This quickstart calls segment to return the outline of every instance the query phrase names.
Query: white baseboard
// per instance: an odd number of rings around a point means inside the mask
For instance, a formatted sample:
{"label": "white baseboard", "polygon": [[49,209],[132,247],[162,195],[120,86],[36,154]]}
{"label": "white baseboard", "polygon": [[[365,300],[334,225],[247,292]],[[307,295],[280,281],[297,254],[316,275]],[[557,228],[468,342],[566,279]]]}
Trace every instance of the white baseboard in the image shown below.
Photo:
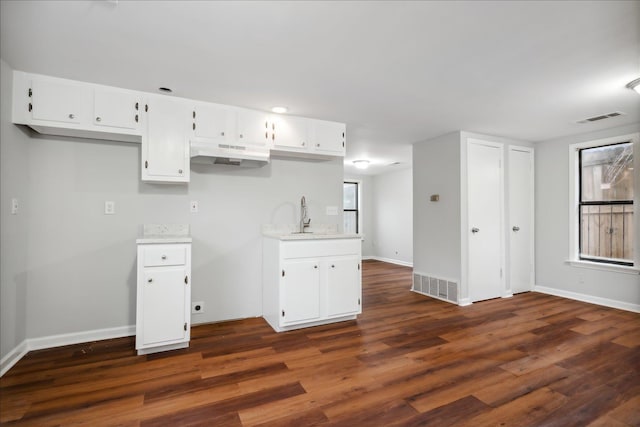
{"label": "white baseboard", "polygon": [[413,263],[404,261],[387,258],[375,256],[365,256],[367,257],[362,257],[363,260],[376,260],[378,261],[390,263],[403,266],[412,267],[413,267]]}
{"label": "white baseboard", "polygon": [[135,325],[103,329],[56,335],[29,339],[25,340],[5,356],[0,362],[0,377],[3,375],[23,357],[30,351],[57,347],[62,346],[122,337],[135,335]]}
{"label": "white baseboard", "polygon": [[459,299],[459,301],[458,305],[461,306],[467,306],[472,305],[472,303],[469,298],[461,298],[463,299]]}
{"label": "white baseboard", "polygon": [[24,340],[4,357],[0,361],[0,378],[23,357],[29,352],[28,347],[27,340]]}
{"label": "white baseboard", "polygon": [[622,310],[640,313],[640,305],[631,303],[584,294],[536,285],[532,291],[580,301]]}

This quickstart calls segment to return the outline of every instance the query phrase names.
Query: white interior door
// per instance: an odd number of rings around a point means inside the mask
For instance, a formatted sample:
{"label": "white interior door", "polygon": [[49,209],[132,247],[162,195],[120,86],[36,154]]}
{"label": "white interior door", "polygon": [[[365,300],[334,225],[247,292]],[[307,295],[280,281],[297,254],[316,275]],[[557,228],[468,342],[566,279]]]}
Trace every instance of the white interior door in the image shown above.
{"label": "white interior door", "polygon": [[504,287],[502,276],[502,242],[503,206],[502,187],[503,183],[502,160],[502,144],[488,142],[477,140],[469,140],[468,145],[468,243],[468,273],[469,295],[471,301],[485,300],[502,296]]}
{"label": "white interior door", "polygon": [[533,192],[533,149],[525,147],[509,147],[509,173],[508,177],[509,197],[509,213],[510,223],[507,231],[509,235],[510,248],[509,252],[510,282],[512,293],[531,291],[533,284],[533,213],[534,209]]}

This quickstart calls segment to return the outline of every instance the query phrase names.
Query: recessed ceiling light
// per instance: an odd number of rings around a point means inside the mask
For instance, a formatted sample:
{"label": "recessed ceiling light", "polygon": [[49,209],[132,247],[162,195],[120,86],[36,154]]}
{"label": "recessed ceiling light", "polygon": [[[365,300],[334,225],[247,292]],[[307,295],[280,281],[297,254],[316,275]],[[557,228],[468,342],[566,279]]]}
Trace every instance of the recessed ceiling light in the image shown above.
{"label": "recessed ceiling light", "polygon": [[639,78],[629,82],[626,86],[626,87],[635,91],[640,94],[640,78]]}
{"label": "recessed ceiling light", "polygon": [[276,106],[272,108],[271,111],[278,114],[284,114],[288,112],[288,108],[283,106]]}
{"label": "recessed ceiling light", "polygon": [[172,89],[165,87],[160,87],[157,89],[161,92],[167,93],[171,93],[173,92]]}
{"label": "recessed ceiling light", "polygon": [[366,169],[369,167],[370,161],[366,160],[357,160],[353,161],[354,166],[359,169]]}

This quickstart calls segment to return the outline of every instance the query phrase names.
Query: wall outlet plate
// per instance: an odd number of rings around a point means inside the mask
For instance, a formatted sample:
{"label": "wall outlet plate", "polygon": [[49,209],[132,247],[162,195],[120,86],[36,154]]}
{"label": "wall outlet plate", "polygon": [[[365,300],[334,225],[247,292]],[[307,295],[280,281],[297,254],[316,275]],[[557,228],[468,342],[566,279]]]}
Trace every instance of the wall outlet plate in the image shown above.
{"label": "wall outlet plate", "polygon": [[115,202],[113,201],[105,201],[104,206],[104,214],[107,215],[111,215],[115,214]]}
{"label": "wall outlet plate", "polygon": [[197,213],[199,209],[199,205],[198,201],[191,201],[190,204],[190,212],[193,213]]}
{"label": "wall outlet plate", "polygon": [[192,314],[200,314],[204,312],[204,302],[200,301],[196,302],[192,302]]}

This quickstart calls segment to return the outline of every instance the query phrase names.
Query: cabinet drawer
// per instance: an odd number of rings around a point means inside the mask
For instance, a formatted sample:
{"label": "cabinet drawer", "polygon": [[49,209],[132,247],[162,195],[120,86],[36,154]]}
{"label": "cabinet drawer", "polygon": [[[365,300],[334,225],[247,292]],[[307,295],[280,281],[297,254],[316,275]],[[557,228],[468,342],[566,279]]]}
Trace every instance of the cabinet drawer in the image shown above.
{"label": "cabinet drawer", "polygon": [[144,259],[144,266],[147,267],[154,266],[177,265],[182,265],[186,264],[186,253],[187,249],[186,246],[180,245],[152,245],[154,246],[149,246],[143,249]]}

